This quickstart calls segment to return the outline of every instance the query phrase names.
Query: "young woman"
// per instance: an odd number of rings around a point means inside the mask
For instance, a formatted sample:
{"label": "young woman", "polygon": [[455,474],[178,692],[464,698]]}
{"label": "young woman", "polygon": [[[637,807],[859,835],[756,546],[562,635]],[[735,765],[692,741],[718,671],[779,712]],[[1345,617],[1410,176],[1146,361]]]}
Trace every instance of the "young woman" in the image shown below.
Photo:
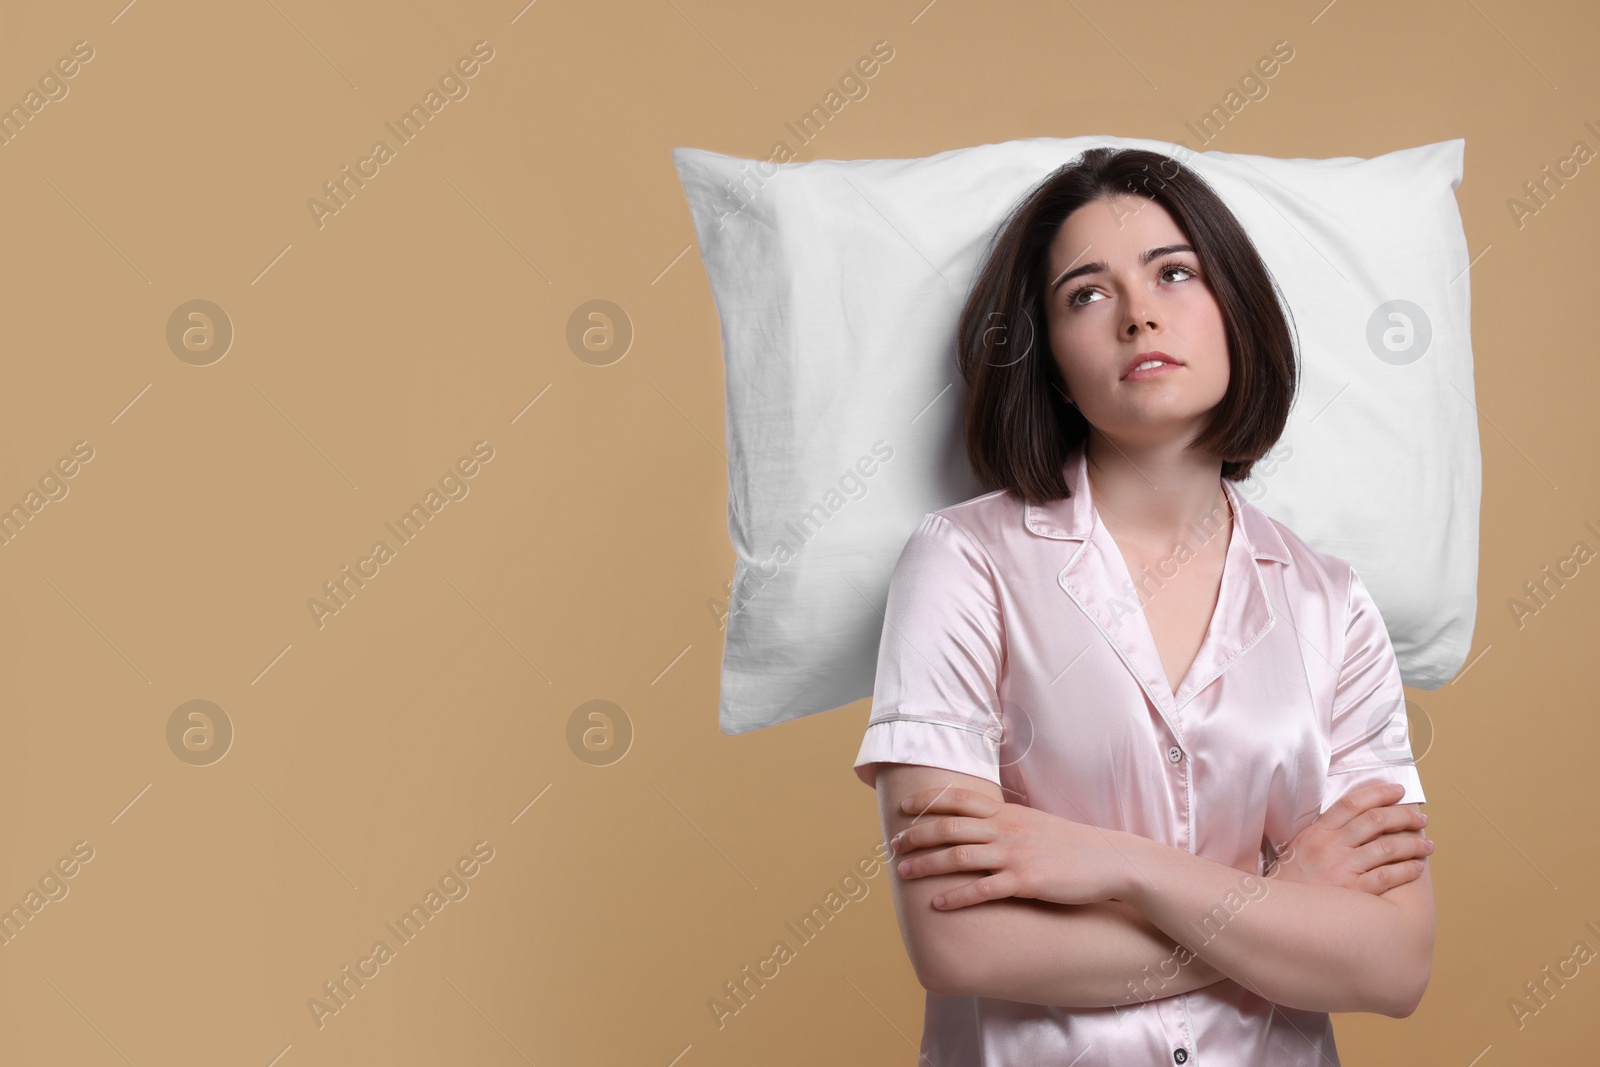
{"label": "young woman", "polygon": [[1329,1012],[1368,1011],[1401,1018],[1415,1010],[1429,979],[1435,925],[1420,783],[1405,734],[1402,679],[1377,607],[1350,564],[1305,542],[1233,489],[1281,435],[1299,381],[1293,339],[1273,281],[1238,221],[1199,176],[1160,153],[1097,148],[1055,172],[1023,199],[997,233],[962,315],[957,349],[967,388],[966,447],[974,472],[995,491],[926,515],[908,541],[891,579],[871,716],[855,767],[877,789],[903,939],[927,997],[921,1052],[934,1067],[1195,1063],[1208,1067],[1338,1064]]}

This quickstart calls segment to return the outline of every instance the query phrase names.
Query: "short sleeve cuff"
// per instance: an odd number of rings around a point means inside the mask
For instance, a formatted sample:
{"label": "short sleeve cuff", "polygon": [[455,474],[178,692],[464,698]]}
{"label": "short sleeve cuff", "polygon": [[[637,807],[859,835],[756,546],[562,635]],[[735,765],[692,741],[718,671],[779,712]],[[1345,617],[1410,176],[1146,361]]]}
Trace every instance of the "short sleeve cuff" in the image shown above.
{"label": "short sleeve cuff", "polygon": [[1401,784],[1405,789],[1405,793],[1395,804],[1425,803],[1426,799],[1415,763],[1396,763],[1362,768],[1327,775],[1322,804],[1319,813],[1325,812],[1336,802],[1355,788],[1377,782]]}
{"label": "short sleeve cuff", "polygon": [[875,787],[876,763],[883,762],[931,766],[986,779],[999,786],[1000,780],[996,747],[985,732],[969,725],[942,720],[935,717],[897,713],[870,720],[854,765],[857,775],[869,787]]}

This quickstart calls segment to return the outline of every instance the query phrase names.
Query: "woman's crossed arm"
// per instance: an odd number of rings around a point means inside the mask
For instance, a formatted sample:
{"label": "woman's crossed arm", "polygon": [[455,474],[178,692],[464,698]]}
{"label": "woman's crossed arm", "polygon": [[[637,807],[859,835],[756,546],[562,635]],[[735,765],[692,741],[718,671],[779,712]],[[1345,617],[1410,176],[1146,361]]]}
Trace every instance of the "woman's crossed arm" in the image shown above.
{"label": "woman's crossed arm", "polygon": [[1333,886],[1255,878],[1254,885],[1267,888],[1252,896],[1241,892],[1241,872],[1197,855],[1137,836],[1128,849],[1133,866],[1123,897],[1158,926],[1231,978],[1269,1000],[1289,1007],[1329,1012],[1368,1011],[1399,1018],[1411,1015],[1421,1000],[1430,976],[1435,924],[1431,879],[1424,860],[1420,876],[1379,895]]}
{"label": "woman's crossed arm", "polygon": [[[1300,836],[1317,846],[1320,871],[1265,879],[1133,834],[1092,827],[1003,801],[998,786],[983,779],[926,766],[879,765],[880,812],[899,854],[911,852],[909,876],[893,865],[895,896],[908,951],[924,985],[933,990],[1066,1006],[1102,1006],[1175,995],[1228,976],[1273,1002],[1313,1011],[1371,1011],[1402,1018],[1415,1010],[1430,972],[1434,924],[1431,884],[1422,852],[1414,805],[1373,808],[1383,785],[1354,790]],[[1328,885],[1290,879],[1323,877]],[[1349,869],[1335,870],[1334,855]]]}
{"label": "woman's crossed arm", "polygon": [[[1220,980],[1223,974],[1199,958],[1178,966],[1174,941],[1127,903],[1111,900],[1083,905],[1065,905],[1017,897],[992,900],[980,908],[936,909],[930,898],[972,881],[976,874],[968,871],[906,879],[896,873],[900,855],[889,861],[892,889],[903,940],[920,983],[929,991],[947,995],[974,995],[1062,1007],[1138,1006],[1140,1002],[1190,991]],[[929,789],[962,788],[1002,801],[1001,788],[986,779],[926,766],[884,763],[877,766],[877,794],[886,840],[913,825],[917,816],[901,811],[901,799]]]}

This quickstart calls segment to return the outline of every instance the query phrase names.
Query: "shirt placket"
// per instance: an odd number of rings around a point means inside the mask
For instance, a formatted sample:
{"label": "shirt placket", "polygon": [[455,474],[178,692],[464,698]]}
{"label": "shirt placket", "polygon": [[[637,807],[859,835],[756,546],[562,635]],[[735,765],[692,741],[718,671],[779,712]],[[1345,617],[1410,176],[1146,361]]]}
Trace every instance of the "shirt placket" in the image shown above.
{"label": "shirt placket", "polygon": [[[1159,654],[1141,610],[1115,595],[1117,575],[1128,576],[1126,566],[1113,542],[1107,545],[1111,538],[1098,524],[1094,536],[1088,539],[1058,575],[1058,583],[1097,628],[1123,662],[1166,727],[1166,736],[1158,739],[1158,760],[1174,776],[1172,793],[1181,809],[1171,813],[1175,847],[1193,850],[1193,797],[1179,707],[1167,682]],[[1109,557],[1110,553],[1118,553],[1114,562]]]}

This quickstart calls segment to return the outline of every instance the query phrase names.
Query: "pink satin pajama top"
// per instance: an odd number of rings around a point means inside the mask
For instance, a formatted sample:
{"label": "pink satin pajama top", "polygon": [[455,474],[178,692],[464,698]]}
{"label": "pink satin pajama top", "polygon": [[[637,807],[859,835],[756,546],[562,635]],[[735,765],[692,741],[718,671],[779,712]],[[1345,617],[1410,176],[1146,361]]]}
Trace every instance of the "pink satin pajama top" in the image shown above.
{"label": "pink satin pajama top", "polygon": [[[1222,482],[1234,513],[1189,534],[1191,552],[1210,536],[1229,537],[1218,602],[1198,655],[1173,693],[1142,607],[1178,563],[1145,572],[1137,583],[1094,507],[1081,446],[1064,464],[1071,497],[1032,506],[1000,490],[927,514],[909,538],[891,577],[869,722],[854,766],[863,783],[875,785],[877,762],[920,764],[982,777],[1001,785],[1005,798],[1081,822],[1135,833],[1254,874],[1319,814],[1355,786],[1380,780],[1404,785],[1403,804],[1425,800],[1407,735],[1401,675],[1379,610],[1349,563],[1312,547]],[[1196,991],[1112,1008],[1057,1008],[982,997],[927,994],[921,1052],[932,1067],[1080,1067],[1176,1064],[1191,1067],[1326,1067],[1339,1064],[1329,1015],[1275,1005],[1230,979]]]}

